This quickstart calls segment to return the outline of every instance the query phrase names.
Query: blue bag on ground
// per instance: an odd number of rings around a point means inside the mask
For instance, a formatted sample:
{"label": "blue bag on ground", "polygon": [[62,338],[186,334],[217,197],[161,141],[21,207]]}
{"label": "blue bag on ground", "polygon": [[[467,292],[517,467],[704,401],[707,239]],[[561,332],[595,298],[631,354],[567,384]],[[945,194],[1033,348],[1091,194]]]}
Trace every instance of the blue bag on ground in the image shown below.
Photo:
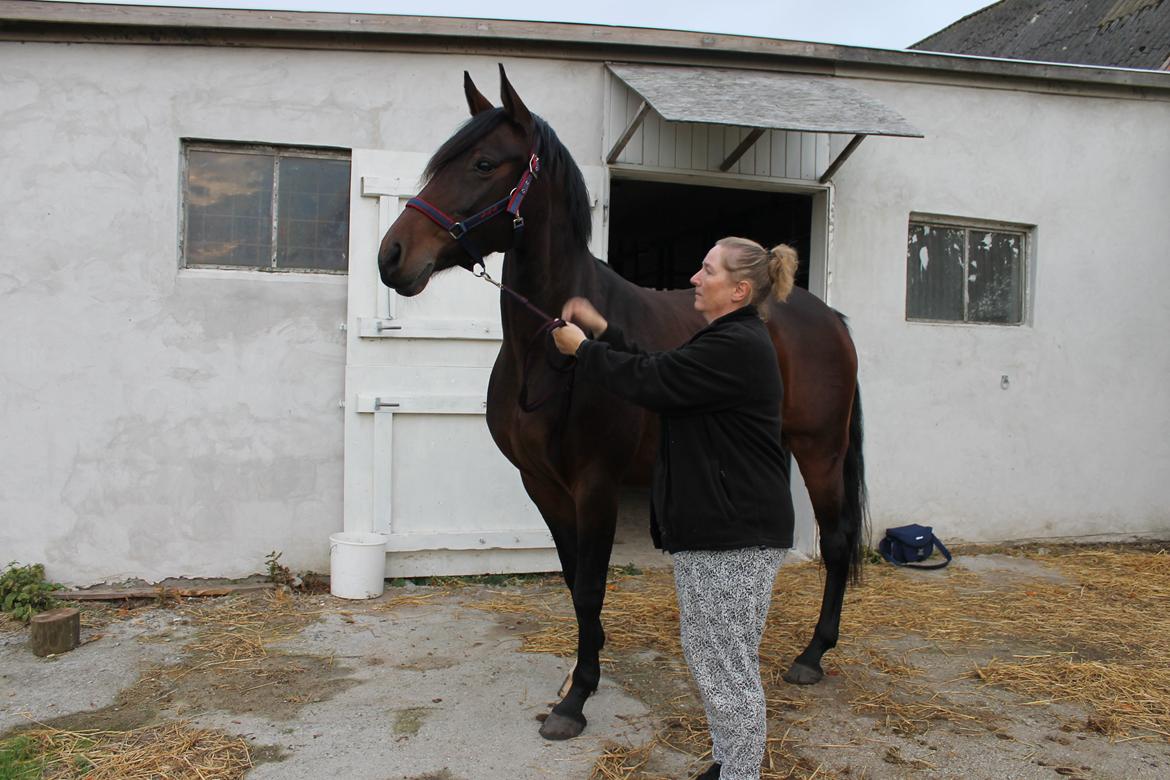
{"label": "blue bag on ground", "polygon": [[[895,565],[921,569],[937,569],[945,567],[952,560],[952,556],[940,540],[934,535],[931,527],[914,524],[886,529],[885,536],[879,543],[879,552],[886,561]],[[932,555],[936,547],[945,558],[942,562],[931,564],[919,564]]]}

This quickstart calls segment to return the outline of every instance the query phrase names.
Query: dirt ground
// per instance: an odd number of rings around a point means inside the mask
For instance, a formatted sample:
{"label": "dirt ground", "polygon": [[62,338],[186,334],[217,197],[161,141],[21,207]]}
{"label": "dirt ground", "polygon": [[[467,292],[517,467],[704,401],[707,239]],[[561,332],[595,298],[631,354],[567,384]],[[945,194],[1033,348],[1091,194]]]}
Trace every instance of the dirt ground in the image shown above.
{"label": "dirt ground", "polygon": [[[336,777],[357,780],[479,780],[489,778],[689,778],[706,765],[699,704],[676,649],[668,571],[631,567],[614,572],[604,620],[609,634],[602,687],[587,705],[588,727],[581,737],[561,744],[542,741],[536,731],[568,669],[573,627],[563,586],[553,576],[392,587],[380,599],[353,603],[322,594],[270,592],[122,608],[87,607],[81,647],[60,657],[36,658],[28,650],[26,628],[0,623],[0,741],[30,730],[125,732],[172,721],[244,740],[250,752],[250,780]],[[1125,637],[1093,613],[1089,604],[1160,598],[1170,580],[1170,556],[1155,546],[1121,551],[1146,563],[1126,594],[1095,583],[1093,572],[1111,570],[1106,559],[1071,555],[1066,551],[969,551],[942,572],[903,572],[878,564],[849,598],[841,646],[826,657],[827,679],[814,687],[796,688],[777,679],[810,630],[822,583],[816,564],[796,562],[782,571],[763,652],[770,721],[768,778],[1170,778],[1170,692],[1162,689],[1151,638]],[[1041,675],[1065,663],[1083,679]],[[1057,621],[1058,612],[1083,603],[1087,612]],[[1037,630],[1058,623],[1063,641]],[[1133,696],[1109,695],[1133,686]]]}

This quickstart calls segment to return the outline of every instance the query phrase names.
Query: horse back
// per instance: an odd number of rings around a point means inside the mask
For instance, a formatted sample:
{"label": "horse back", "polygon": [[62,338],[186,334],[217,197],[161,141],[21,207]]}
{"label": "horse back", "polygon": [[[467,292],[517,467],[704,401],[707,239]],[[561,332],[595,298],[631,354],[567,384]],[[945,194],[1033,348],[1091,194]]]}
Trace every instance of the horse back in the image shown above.
{"label": "horse back", "polygon": [[768,329],[777,355],[785,392],[782,415],[784,436],[822,436],[828,429],[845,437],[856,384],[857,358],[855,347],[842,316],[814,295],[801,288],[795,288],[784,303],[772,302],[769,307]]}

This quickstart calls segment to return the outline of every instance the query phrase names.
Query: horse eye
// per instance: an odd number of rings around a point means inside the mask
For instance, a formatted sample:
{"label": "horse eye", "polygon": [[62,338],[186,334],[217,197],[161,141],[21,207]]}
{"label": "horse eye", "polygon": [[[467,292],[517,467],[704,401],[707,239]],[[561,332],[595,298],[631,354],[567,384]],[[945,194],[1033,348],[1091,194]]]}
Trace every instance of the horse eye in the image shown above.
{"label": "horse eye", "polygon": [[487,160],[481,160],[476,162],[474,167],[478,171],[484,173],[488,173],[494,170],[495,166],[493,163]]}

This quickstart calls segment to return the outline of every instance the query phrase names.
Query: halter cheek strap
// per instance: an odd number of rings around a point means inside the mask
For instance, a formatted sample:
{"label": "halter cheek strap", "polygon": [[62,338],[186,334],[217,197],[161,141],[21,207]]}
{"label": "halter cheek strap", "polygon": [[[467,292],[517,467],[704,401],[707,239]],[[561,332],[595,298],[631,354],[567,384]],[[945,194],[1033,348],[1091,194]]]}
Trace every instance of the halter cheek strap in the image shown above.
{"label": "halter cheek strap", "polygon": [[483,265],[483,253],[469,236],[470,232],[503,212],[513,216],[513,247],[520,241],[525,222],[519,213],[523,201],[540,170],[540,160],[534,148],[529,158],[527,167],[516,186],[509,194],[466,219],[457,221],[432,204],[416,196],[407,202],[406,207],[417,210],[451,235],[465,251],[470,261],[466,267],[472,271],[476,265]]}

